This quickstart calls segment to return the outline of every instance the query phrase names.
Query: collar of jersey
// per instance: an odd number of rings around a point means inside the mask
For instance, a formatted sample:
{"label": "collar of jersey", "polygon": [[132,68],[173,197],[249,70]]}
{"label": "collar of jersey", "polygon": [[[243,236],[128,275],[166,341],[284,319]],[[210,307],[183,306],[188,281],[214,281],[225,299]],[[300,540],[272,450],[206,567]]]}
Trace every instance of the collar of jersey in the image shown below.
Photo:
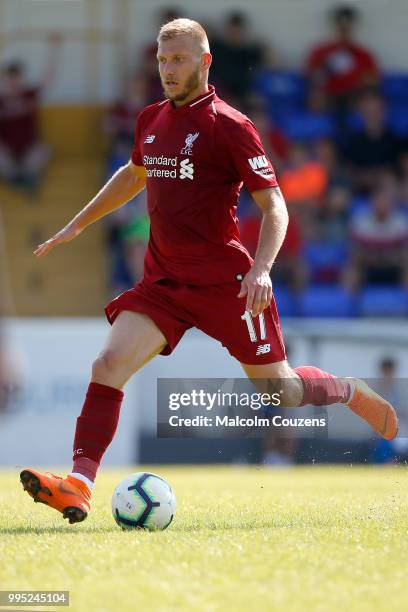
{"label": "collar of jersey", "polygon": [[197,97],[187,104],[183,105],[179,107],[175,107],[171,102],[168,104],[168,108],[173,112],[177,114],[185,114],[196,108],[203,106],[210,103],[214,100],[215,96],[215,89],[213,85],[208,85],[209,91],[202,95]]}

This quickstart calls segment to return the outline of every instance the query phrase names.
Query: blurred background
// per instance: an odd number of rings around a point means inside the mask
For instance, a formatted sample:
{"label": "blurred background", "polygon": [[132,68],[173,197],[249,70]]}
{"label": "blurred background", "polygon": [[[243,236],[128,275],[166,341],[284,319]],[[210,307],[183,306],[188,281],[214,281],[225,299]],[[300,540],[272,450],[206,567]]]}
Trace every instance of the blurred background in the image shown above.
{"label": "blurred background", "polygon": [[[289,230],[272,276],[292,364],[312,363],[337,374],[374,377],[403,412],[405,396],[396,380],[407,376],[408,364],[408,54],[406,36],[408,17],[404,1],[356,0],[345,5],[329,0],[256,0],[252,2],[218,0],[178,2],[173,5],[154,0],[0,0],[0,463],[10,465],[19,463],[56,464],[69,462],[72,433],[90,374],[90,365],[108,330],[102,311],[107,301],[140,279],[149,227],[144,194],[87,231],[74,242],[38,262],[31,251],[65,224],[91,198],[111,174],[129,159],[136,115],[146,105],[162,98],[156,63],[156,35],[161,24],[180,15],[199,20],[207,30],[214,59],[210,81],[216,85],[218,94],[251,117],[275,166],[290,213]],[[240,368],[219,345],[192,329],[171,358],[158,357],[129,383],[119,433],[107,456],[106,463],[157,462],[263,462],[273,466],[307,462],[404,462],[408,449],[402,439],[395,445],[379,442],[362,423],[340,407],[336,413],[336,440],[250,440],[156,440],[156,377],[242,377]],[[243,191],[238,211],[243,243],[254,253],[261,219],[248,194]]]}

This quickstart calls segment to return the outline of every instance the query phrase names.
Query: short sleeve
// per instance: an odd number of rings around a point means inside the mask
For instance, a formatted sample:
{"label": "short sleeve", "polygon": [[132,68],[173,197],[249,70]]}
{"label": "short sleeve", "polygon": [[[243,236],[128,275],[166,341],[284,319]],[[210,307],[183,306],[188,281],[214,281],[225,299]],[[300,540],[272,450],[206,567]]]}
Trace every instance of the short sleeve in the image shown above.
{"label": "short sleeve", "polygon": [[134,165],[139,166],[143,166],[143,161],[141,147],[141,112],[137,117],[135,129],[134,142],[132,151],[131,155],[131,159]]}
{"label": "short sleeve", "polygon": [[253,123],[247,117],[243,122],[235,121],[223,129],[224,135],[224,139],[226,143],[236,171],[249,192],[276,186],[278,185],[273,167],[264,150],[258,133]]}

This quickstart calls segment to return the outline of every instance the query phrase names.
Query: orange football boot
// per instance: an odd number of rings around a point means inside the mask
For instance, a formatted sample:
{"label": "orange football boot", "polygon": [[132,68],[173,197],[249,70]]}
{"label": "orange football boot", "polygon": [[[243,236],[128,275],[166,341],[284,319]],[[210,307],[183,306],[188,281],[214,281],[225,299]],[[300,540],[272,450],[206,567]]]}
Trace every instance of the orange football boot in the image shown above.
{"label": "orange football boot", "polygon": [[20,474],[20,480],[23,485],[24,490],[37,502],[43,503],[57,510],[62,513],[64,519],[68,519],[71,524],[85,520],[90,510],[90,504],[91,492],[85,483],[69,475],[65,479],[48,472],[42,474],[31,469],[25,469]]}
{"label": "orange football boot", "polygon": [[354,387],[354,392],[351,398],[347,404],[352,411],[363,419],[379,434],[387,440],[392,440],[397,436],[398,430],[398,418],[395,410],[391,404],[369,387],[365,381],[353,378],[350,382]]}

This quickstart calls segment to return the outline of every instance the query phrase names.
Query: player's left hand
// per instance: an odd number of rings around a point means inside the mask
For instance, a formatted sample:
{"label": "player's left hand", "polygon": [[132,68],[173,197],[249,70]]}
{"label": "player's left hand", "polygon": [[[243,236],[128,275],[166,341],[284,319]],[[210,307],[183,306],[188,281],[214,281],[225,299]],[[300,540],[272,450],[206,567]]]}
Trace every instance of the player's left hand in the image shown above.
{"label": "player's left hand", "polygon": [[240,292],[237,297],[240,298],[247,296],[246,306],[246,310],[251,312],[252,316],[257,316],[260,314],[270,305],[272,297],[272,282],[268,271],[264,270],[260,271],[252,267],[242,280]]}

